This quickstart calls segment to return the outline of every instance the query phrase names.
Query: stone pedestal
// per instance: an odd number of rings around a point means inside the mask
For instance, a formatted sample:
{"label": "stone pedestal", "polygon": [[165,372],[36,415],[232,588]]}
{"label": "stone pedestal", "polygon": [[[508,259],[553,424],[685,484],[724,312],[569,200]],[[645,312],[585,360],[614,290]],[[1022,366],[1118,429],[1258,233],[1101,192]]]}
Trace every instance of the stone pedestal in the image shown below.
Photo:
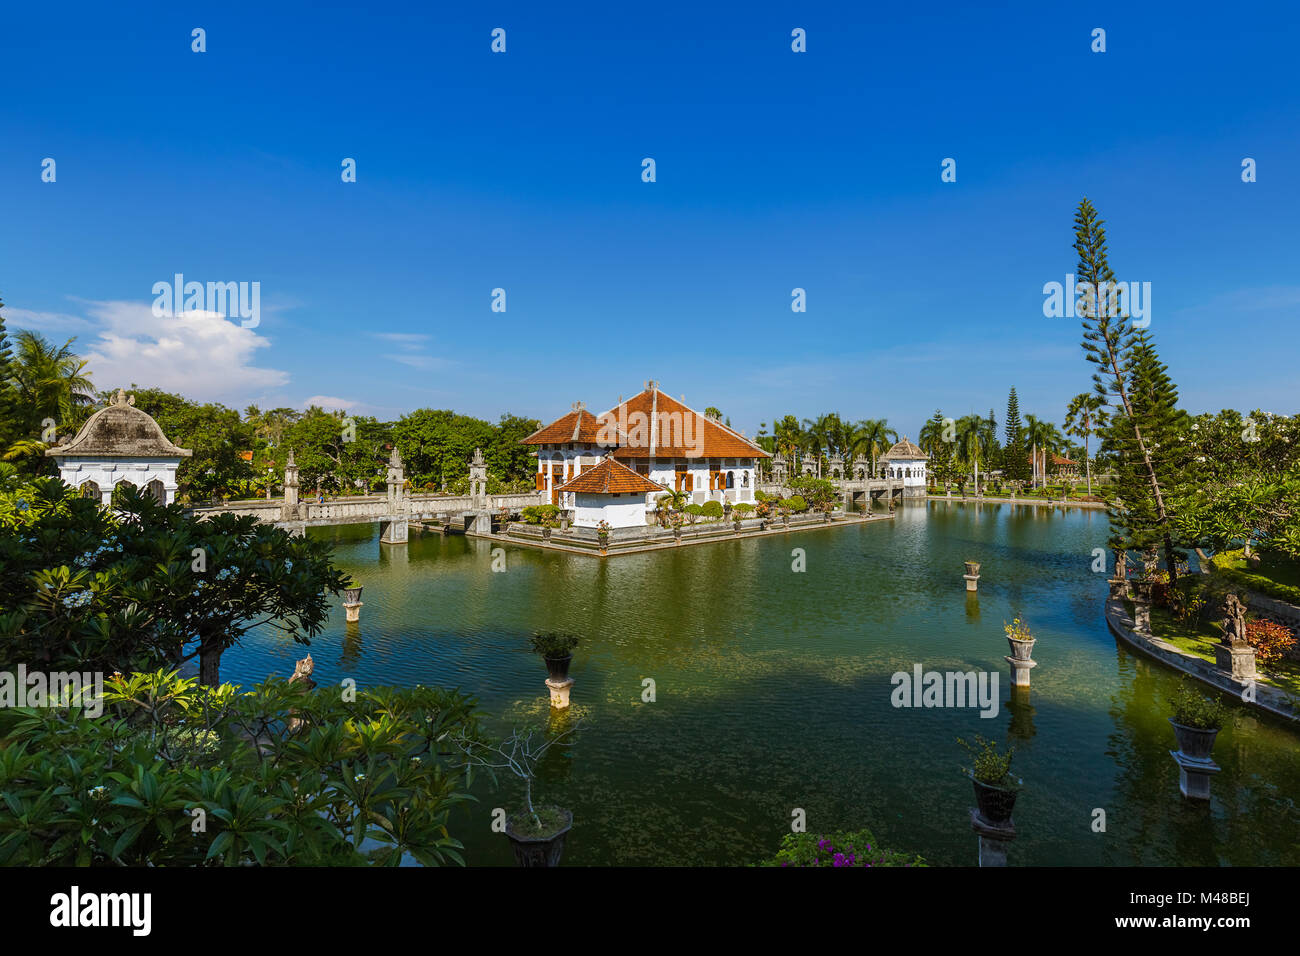
{"label": "stone pedestal", "polygon": [[966,590],[969,592],[976,592],[978,588],[978,582],[980,578],[980,574],[964,574],[963,577],[966,583]]}
{"label": "stone pedestal", "polygon": [[570,690],[575,681],[570,677],[563,680],[556,680],[552,678],[546,679],[545,683],[549,690],[551,707],[558,709],[567,709],[570,705]]}
{"label": "stone pedestal", "polygon": [[1120,599],[1128,597],[1128,580],[1119,578],[1112,578],[1107,580],[1109,588],[1109,597],[1112,599]]}
{"label": "stone pedestal", "polygon": [[347,622],[358,622],[360,610],[364,603],[359,601],[354,603],[347,603],[343,604],[345,611]]}
{"label": "stone pedestal", "polygon": [[1135,604],[1135,631],[1146,636],[1151,636],[1150,615],[1150,604],[1138,600]]}
{"label": "stone pedestal", "polygon": [[1011,682],[1013,687],[1030,687],[1030,670],[1038,665],[1032,659],[1020,659],[1006,655],[1005,659],[1011,666]]}
{"label": "stone pedestal", "polygon": [[1009,821],[1003,825],[994,825],[983,818],[975,808],[970,808],[971,827],[979,835],[979,852],[978,863],[980,867],[1005,867],[1007,863],[1007,856],[1010,843],[1016,836],[1016,830],[1013,822]]}
{"label": "stone pedestal", "polygon": [[1257,680],[1256,656],[1255,649],[1248,644],[1226,644],[1220,643],[1215,645],[1216,665],[1222,670],[1230,674],[1233,680],[1244,682]]}
{"label": "stone pedestal", "polygon": [[1184,797],[1191,799],[1210,800],[1210,784],[1212,775],[1220,772],[1221,768],[1210,758],[1199,759],[1188,757],[1180,751],[1169,751],[1180,769],[1180,790]]}

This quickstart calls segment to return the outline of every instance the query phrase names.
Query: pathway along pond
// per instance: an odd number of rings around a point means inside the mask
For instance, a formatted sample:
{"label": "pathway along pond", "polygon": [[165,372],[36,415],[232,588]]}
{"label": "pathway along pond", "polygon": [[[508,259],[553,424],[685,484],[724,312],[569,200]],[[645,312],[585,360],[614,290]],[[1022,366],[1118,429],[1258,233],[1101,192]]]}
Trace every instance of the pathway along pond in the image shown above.
{"label": "pathway along pond", "polygon": [[[583,636],[573,664],[575,714],[585,722],[575,743],[546,757],[536,795],[574,810],[566,864],[698,865],[749,864],[774,854],[796,808],[806,810],[809,830],[872,828],[883,845],[920,853],[936,865],[975,865],[977,841],[967,821],[972,787],[959,768],[970,763],[954,738],[979,734],[1016,747],[1015,770],[1024,780],[1010,862],[1022,865],[1300,865],[1300,735],[1238,705],[1216,744],[1212,804],[1193,806],[1180,797],[1167,704],[1177,676],[1117,646],[1102,617],[1105,576],[1089,569],[1108,532],[1104,512],[929,501],[900,508],[894,520],[608,559],[507,547],[507,571],[491,571],[491,541],[463,537],[413,536],[406,548],[380,546],[374,525],[311,530],[335,543],[338,564],[365,586],[360,625],[347,626],[340,606],[311,648],[319,683],[456,685],[478,696],[492,730],[548,719],[545,665],[527,649],[527,636],[538,630],[568,630]],[[987,720],[974,708],[899,709],[891,705],[892,675],[918,664],[936,671],[995,670],[999,675],[999,712]],[[475,783],[479,801],[457,809],[451,823],[472,865],[511,865],[507,840],[489,828],[492,807],[517,805],[523,790],[514,780],[503,780],[500,791]],[[254,634],[223,660],[223,679],[249,683],[289,673],[304,647]],[[1002,625],[1021,615],[1038,636],[1029,700],[1012,699]],[[962,574],[966,558],[983,562],[978,602],[967,600]],[[643,678],[655,679],[657,701],[642,703]],[[805,549],[807,572],[792,572],[793,548]],[[1096,808],[1105,810],[1105,833],[1093,829]]]}

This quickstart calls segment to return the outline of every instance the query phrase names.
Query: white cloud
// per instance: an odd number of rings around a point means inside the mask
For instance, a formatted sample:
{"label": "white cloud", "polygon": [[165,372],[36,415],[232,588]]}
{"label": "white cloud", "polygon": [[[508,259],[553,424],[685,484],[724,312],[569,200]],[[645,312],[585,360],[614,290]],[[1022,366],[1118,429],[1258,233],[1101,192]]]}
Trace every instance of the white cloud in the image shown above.
{"label": "white cloud", "polygon": [[446,360],[425,354],[419,353],[407,353],[403,354],[384,354],[382,358],[417,368],[426,369],[445,366],[449,364]]}
{"label": "white cloud", "polygon": [[72,334],[94,331],[95,325],[83,318],[63,313],[39,312],[18,308],[6,307],[3,314],[9,332],[21,329],[43,332],[66,332]]}
{"label": "white cloud", "polygon": [[412,351],[422,349],[424,343],[431,337],[426,334],[410,333],[375,333],[375,337],[394,343],[405,350]]}
{"label": "white cloud", "polygon": [[316,406],[328,411],[335,410],[349,410],[359,405],[357,401],[330,396],[316,395],[306,399],[301,403],[304,408]]}
{"label": "white cloud", "polygon": [[250,395],[288,383],[288,372],[251,365],[256,351],[270,345],[269,340],[217,313],[200,311],[155,317],[151,304],[113,301],[87,303],[89,330],[77,344],[76,350],[86,358],[97,388],[107,388],[137,384],[178,392],[193,400],[241,403]]}

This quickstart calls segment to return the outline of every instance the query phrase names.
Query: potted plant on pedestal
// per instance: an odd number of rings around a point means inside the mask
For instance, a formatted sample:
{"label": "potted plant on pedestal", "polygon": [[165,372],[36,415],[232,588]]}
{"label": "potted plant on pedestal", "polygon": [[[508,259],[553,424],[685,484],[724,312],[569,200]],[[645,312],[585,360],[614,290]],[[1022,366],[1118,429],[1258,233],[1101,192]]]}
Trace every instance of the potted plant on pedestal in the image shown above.
{"label": "potted plant on pedestal", "polygon": [[524,807],[506,815],[504,832],[511,844],[517,864],[524,867],[554,867],[559,865],[567,835],[573,825],[573,815],[570,810],[551,804],[533,804],[533,789],[538,764],[551,747],[573,734],[580,726],[578,722],[561,733],[549,737],[535,728],[515,729],[510,736],[498,743],[487,742],[462,734],[455,740],[466,757],[467,778],[475,766],[487,770],[495,782],[497,770],[508,771],[524,781]]}
{"label": "potted plant on pedestal", "polygon": [[958,742],[973,755],[973,768],[962,768],[972,781],[979,814],[985,821],[995,826],[1005,826],[1010,822],[1013,809],[1023,781],[1012,776],[1010,769],[1015,747],[1010,748],[1004,753],[1000,753],[996,743],[976,734],[973,744],[959,738]]}
{"label": "potted plant on pedestal", "polygon": [[499,533],[503,535],[508,533],[510,522],[510,510],[506,507],[501,507],[498,512],[499,520]]}
{"label": "potted plant on pedestal", "polygon": [[679,544],[681,543],[683,532],[684,516],[682,512],[676,510],[672,512],[669,520],[675,542]]}
{"label": "potted plant on pedestal", "polygon": [[1227,711],[1221,700],[1216,697],[1208,698],[1199,693],[1188,678],[1182,677],[1178,690],[1171,702],[1173,716],[1169,718],[1174,730],[1180,753],[1192,760],[1209,761],[1216,738],[1222,727]]}
{"label": "potted plant on pedestal", "polygon": [[1189,679],[1185,675],[1172,702],[1173,715],[1170,719],[1179,749],[1170,753],[1179,768],[1180,790],[1184,797],[1196,800],[1209,800],[1211,796],[1211,777],[1222,769],[1211,758],[1213,747],[1226,715],[1226,708],[1219,698],[1207,698],[1191,686]]}
{"label": "potted plant on pedestal", "polygon": [[543,657],[547,667],[549,677],[554,680],[561,681],[567,678],[574,650],[580,641],[576,635],[559,632],[543,632],[533,635],[530,639],[531,650]]}
{"label": "potted plant on pedestal", "polygon": [[[1010,624],[1004,624],[1004,630],[1010,646],[1012,657],[1017,660],[1030,660],[1036,639],[1018,617]],[[967,562],[968,566],[972,562]]]}
{"label": "potted plant on pedestal", "polygon": [[965,572],[967,575],[976,576],[980,574],[980,562],[976,561],[968,560],[964,562],[965,568]]}
{"label": "potted plant on pedestal", "polygon": [[606,554],[610,532],[610,526],[605,520],[601,520],[597,526],[597,536],[599,549],[601,554]]}

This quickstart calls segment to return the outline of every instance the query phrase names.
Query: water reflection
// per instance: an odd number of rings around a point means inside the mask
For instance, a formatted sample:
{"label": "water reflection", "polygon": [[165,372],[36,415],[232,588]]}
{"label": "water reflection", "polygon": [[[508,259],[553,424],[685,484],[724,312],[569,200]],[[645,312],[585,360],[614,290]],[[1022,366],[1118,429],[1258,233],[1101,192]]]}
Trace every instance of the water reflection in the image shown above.
{"label": "water reflection", "polygon": [[[1166,701],[1176,682],[1168,672],[1119,649],[1100,615],[1105,575],[1091,572],[1092,549],[1107,544],[1105,513],[942,501],[904,504],[890,520],[607,559],[506,547],[506,571],[492,572],[492,542],[458,536],[414,536],[407,546],[380,546],[376,525],[311,530],[334,542],[340,567],[367,588],[360,626],[346,627],[341,606],[312,646],[318,683],[457,685],[475,694],[492,729],[585,719],[575,741],[547,757],[538,783],[542,798],[574,809],[575,825],[566,860],[574,864],[709,864],[750,862],[774,853],[796,806],[818,827],[873,827],[881,839],[942,864],[971,864],[970,786],[955,739],[977,733],[1013,743],[1025,791],[1017,805],[1015,861],[1024,865],[1300,864],[1300,816],[1292,796],[1300,787],[1295,735],[1269,720],[1238,714],[1214,750],[1222,767],[1209,808],[1190,807],[1179,794]],[[891,675],[916,663],[940,670],[996,670],[1009,689],[1003,624],[1019,614],[1037,634],[1032,696],[1016,689],[994,720],[954,708],[899,709],[890,705]],[[483,782],[452,822],[472,864],[510,864],[510,851],[490,826],[490,809],[522,796],[505,780],[498,796]],[[542,667],[526,640],[536,630],[567,630],[580,634],[570,712],[551,711]],[[268,632],[251,636],[222,660],[224,677],[247,682],[290,671],[303,650]],[[964,559],[981,561],[980,591],[958,600]],[[791,549],[806,551],[807,572],[791,572]],[[656,680],[656,702],[640,698],[645,677]],[[1092,830],[1097,808],[1106,811],[1106,832]]]}

